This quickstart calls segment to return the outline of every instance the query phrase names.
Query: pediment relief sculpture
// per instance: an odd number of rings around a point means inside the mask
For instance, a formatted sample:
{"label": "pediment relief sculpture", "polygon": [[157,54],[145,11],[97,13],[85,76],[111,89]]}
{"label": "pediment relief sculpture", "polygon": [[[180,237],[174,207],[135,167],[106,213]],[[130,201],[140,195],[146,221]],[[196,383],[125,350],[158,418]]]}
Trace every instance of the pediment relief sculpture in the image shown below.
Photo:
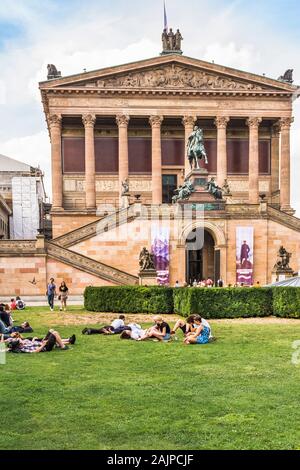
{"label": "pediment relief sculpture", "polygon": [[[114,77],[102,78],[93,83],[93,85],[102,88],[164,88],[162,89],[175,88],[208,89],[213,90],[235,90],[242,91],[261,90],[264,88],[259,85],[236,80],[219,75],[178,65],[170,65],[168,66],[141,72],[131,72],[123,75],[119,75]],[[91,87],[91,82],[85,85]]]}

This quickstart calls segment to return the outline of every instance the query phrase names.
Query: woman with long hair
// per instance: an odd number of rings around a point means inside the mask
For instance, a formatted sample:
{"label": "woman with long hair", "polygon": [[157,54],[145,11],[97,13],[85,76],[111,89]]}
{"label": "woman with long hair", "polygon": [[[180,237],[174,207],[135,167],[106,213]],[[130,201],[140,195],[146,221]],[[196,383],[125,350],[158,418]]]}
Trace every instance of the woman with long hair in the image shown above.
{"label": "woman with long hair", "polygon": [[68,294],[69,290],[65,282],[66,281],[62,281],[60,286],[59,289],[59,299],[61,302],[60,312],[61,311],[63,310],[66,311],[67,305]]}

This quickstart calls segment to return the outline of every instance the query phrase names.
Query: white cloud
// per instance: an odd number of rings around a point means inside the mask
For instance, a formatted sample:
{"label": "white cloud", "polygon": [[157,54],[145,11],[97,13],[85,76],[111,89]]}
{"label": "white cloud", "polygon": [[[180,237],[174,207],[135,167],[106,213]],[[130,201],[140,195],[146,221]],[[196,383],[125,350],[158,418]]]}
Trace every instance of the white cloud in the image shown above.
{"label": "white cloud", "polygon": [[0,106],[5,104],[6,100],[6,86],[3,80],[0,80]]}
{"label": "white cloud", "polygon": [[203,55],[203,59],[209,62],[213,61],[218,64],[227,64],[234,68],[244,70],[248,70],[256,64],[259,63],[259,52],[255,49],[253,45],[244,45],[239,47],[233,42],[223,44],[216,42],[215,43],[209,44],[206,48]]}

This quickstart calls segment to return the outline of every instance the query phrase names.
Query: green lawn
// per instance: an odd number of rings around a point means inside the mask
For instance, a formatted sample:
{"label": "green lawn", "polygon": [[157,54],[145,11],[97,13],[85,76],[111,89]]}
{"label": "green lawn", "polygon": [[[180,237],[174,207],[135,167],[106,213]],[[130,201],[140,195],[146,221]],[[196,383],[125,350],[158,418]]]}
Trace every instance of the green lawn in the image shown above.
{"label": "green lawn", "polygon": [[[7,365],[0,367],[0,398],[2,431],[0,435],[0,449],[174,449],[300,449],[300,368],[291,364],[292,341],[300,339],[300,323],[269,325],[221,323],[214,324],[214,332],[218,339],[215,343],[203,346],[186,346],[180,341],[165,344],[149,342],[120,341],[118,337],[81,336],[82,326],[57,327],[66,337],[75,332],[78,336],[78,342],[70,351],[35,355],[7,355]],[[37,334],[45,333],[50,313],[37,314],[35,309],[29,313],[15,314],[18,320],[29,318]]]}

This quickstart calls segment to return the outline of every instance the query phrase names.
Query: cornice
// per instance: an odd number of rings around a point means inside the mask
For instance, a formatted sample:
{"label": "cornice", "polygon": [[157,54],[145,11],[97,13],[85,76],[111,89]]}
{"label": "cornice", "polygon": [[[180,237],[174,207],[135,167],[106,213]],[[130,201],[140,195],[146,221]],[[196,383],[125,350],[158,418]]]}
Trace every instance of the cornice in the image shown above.
{"label": "cornice", "polygon": [[161,56],[116,66],[105,68],[64,77],[48,81],[40,82],[40,89],[52,88],[67,85],[71,83],[73,84],[104,77],[130,72],[137,72],[142,71],[151,67],[160,66],[168,64],[175,64],[194,67],[195,69],[200,68],[207,72],[211,72],[238,79],[259,83],[263,85],[277,88],[292,92],[300,91],[299,87],[268,77],[251,73],[228,67],[185,56],[174,55]]}
{"label": "cornice", "polygon": [[[189,96],[193,97],[198,96],[209,96],[232,97],[239,97],[237,96],[246,97],[278,97],[291,98],[295,94],[289,91],[275,90],[241,90],[237,91],[229,90],[207,90],[203,89],[199,90],[191,89],[153,89],[129,88],[131,89],[117,88],[110,89],[108,88],[100,89],[96,87],[92,88],[80,87],[70,87],[68,88],[46,89],[42,90],[42,96],[46,98],[49,96],[58,95],[84,95],[121,96],[156,96]],[[299,97],[300,95],[300,89],[299,91]]]}

